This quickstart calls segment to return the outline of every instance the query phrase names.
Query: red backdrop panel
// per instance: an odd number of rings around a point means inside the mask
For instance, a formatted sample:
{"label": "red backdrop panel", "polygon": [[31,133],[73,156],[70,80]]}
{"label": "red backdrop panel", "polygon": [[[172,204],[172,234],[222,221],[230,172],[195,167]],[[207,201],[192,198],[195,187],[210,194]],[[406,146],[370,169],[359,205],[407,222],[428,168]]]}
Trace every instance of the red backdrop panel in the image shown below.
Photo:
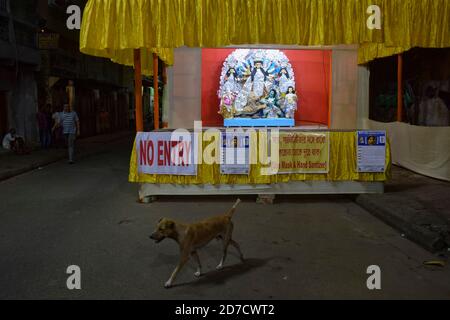
{"label": "red backdrop panel", "polygon": [[[282,50],[289,59],[293,69],[295,77],[297,94],[299,101],[299,107],[295,116],[297,125],[308,123],[315,123],[328,125],[329,100],[330,88],[330,74],[331,50]],[[223,62],[230,53],[236,49],[231,48],[225,49],[202,49],[202,120],[204,126],[223,126],[223,117],[218,114],[220,100],[217,95],[221,70]]]}

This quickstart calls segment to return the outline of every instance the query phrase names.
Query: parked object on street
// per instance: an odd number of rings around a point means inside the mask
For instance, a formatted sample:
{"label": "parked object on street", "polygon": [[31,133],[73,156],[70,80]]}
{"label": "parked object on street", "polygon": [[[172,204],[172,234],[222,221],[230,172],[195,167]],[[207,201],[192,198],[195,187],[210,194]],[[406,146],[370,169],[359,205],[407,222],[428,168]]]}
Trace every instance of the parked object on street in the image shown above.
{"label": "parked object on street", "polygon": [[431,260],[429,261],[425,261],[422,263],[426,266],[435,266],[444,267],[446,265],[445,261],[439,260]]}

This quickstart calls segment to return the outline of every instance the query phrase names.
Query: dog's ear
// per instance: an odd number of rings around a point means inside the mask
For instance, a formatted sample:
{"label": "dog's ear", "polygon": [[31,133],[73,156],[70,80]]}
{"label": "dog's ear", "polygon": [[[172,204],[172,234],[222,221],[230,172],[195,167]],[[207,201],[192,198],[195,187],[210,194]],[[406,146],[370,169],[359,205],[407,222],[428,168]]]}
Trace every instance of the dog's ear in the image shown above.
{"label": "dog's ear", "polygon": [[158,223],[162,221],[163,218],[160,218],[158,221]]}
{"label": "dog's ear", "polygon": [[172,229],[172,227],[173,229],[175,225],[173,221],[168,221],[166,225],[167,227]]}

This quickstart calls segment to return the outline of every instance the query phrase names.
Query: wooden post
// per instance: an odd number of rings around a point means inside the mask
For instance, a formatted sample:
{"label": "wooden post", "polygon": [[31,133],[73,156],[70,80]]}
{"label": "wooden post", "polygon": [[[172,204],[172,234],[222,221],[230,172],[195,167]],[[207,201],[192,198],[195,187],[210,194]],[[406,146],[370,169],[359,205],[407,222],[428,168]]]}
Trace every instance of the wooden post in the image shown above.
{"label": "wooden post", "polygon": [[[167,110],[164,109],[164,107],[168,108],[167,104],[165,107],[164,104],[164,99],[166,98],[164,95],[164,91],[166,92],[168,91],[163,90],[163,97],[162,95],[163,102],[163,106],[162,124],[162,128],[168,128],[168,124],[166,116],[167,114]],[[164,87],[164,89],[167,84],[167,74],[166,65],[163,61],[162,64],[162,71],[161,75],[163,80]]]}
{"label": "wooden post", "polygon": [[[328,129],[330,129],[332,124],[332,83],[333,85],[332,78],[332,56],[329,60],[329,77],[328,82],[329,80],[328,93]],[[331,55],[331,51],[329,54]]]}
{"label": "wooden post", "polygon": [[156,53],[153,53],[153,75],[154,95],[154,104],[153,102],[154,110],[154,129],[157,130],[159,129],[159,100],[158,79],[158,57]]}
{"label": "wooden post", "polygon": [[403,103],[403,89],[402,91],[403,85],[403,79],[402,75],[403,63],[402,54],[398,54],[397,56],[398,60],[397,69],[397,121],[400,122],[402,121]]}
{"label": "wooden post", "polygon": [[142,81],[141,64],[141,60],[140,49],[134,49],[134,65],[135,87],[135,108],[136,132],[140,132],[144,131],[143,119],[142,96]]}

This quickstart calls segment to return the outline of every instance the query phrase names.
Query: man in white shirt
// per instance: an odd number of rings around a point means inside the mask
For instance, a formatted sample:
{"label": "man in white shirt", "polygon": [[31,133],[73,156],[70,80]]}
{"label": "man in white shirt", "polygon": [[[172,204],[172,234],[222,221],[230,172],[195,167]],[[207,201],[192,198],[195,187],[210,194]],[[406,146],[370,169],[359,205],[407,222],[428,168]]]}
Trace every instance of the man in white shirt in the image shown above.
{"label": "man in white shirt", "polygon": [[11,150],[16,139],[15,130],[16,129],[10,129],[10,130],[4,137],[2,143],[3,148],[9,150]]}
{"label": "man in white shirt", "polygon": [[12,127],[9,132],[4,136],[2,143],[3,148],[9,150],[13,151],[18,154],[25,154],[30,152],[25,148],[25,143],[24,139],[20,136],[16,135],[16,130]]}
{"label": "man in white shirt", "polygon": [[80,124],[78,116],[76,112],[72,110],[68,104],[64,104],[64,111],[60,115],[60,123],[63,128],[63,133],[66,138],[68,148],[69,164],[74,164],[75,142],[76,137],[80,135]]}

